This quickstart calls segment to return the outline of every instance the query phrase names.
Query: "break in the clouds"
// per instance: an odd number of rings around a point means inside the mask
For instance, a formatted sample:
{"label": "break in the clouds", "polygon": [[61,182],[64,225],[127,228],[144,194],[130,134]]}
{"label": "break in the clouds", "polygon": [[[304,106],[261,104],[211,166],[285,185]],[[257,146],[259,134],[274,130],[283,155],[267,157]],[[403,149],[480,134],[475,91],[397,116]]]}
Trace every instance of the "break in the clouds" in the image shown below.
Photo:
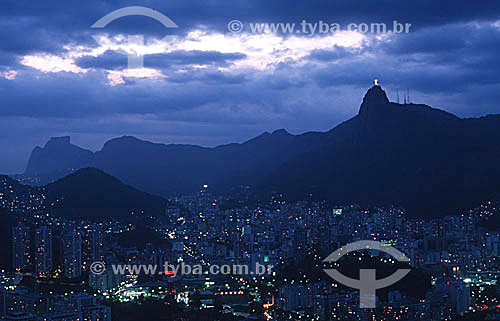
{"label": "break in the clouds", "polygon": [[[356,113],[363,94],[373,78],[379,78],[393,100],[397,91],[410,89],[413,101],[427,104],[464,116],[475,116],[499,112],[500,84],[498,54],[500,47],[500,2],[483,0],[480,5],[469,1],[422,1],[410,3],[399,1],[242,1],[229,4],[225,1],[143,1],[140,5],[154,9],[172,19],[180,28],[167,28],[148,17],[122,17],[102,29],[90,29],[91,25],[111,11],[137,3],[125,1],[54,1],[4,1],[0,21],[0,143],[3,153],[0,163],[0,172],[21,172],[34,144],[42,145],[50,136],[71,135],[75,143],[98,150],[106,139],[125,134],[167,143],[190,143],[210,146],[248,139],[264,131],[285,128],[294,133],[312,130],[327,130]],[[320,20],[345,26],[349,23],[391,23],[395,20],[413,25],[410,34],[366,34],[344,31],[331,34],[302,35],[277,33],[251,34],[248,23],[299,23],[304,20],[314,23]],[[127,69],[127,53],[144,56],[144,68]],[[238,34],[228,33],[227,24],[234,19],[243,21],[246,27]],[[127,35],[144,34],[144,45],[128,44]],[[167,41],[160,41],[167,34],[173,35]]]}

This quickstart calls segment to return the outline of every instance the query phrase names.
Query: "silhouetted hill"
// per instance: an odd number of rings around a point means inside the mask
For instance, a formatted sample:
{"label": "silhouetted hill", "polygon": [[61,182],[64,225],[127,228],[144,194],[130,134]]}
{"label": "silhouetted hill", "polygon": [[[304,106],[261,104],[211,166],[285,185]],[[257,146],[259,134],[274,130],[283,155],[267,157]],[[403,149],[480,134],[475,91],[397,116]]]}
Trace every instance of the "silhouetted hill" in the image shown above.
{"label": "silhouetted hill", "polygon": [[19,194],[25,194],[29,192],[33,188],[29,186],[21,184],[16,180],[7,175],[4,175],[0,174],[0,192],[1,196],[5,197],[5,199],[9,198],[14,198]]}
{"label": "silhouetted hill", "polygon": [[93,153],[70,143],[70,137],[66,136],[64,137],[54,137],[49,140],[43,148],[37,146],[32,152],[26,168],[25,175],[38,177],[40,186],[70,173],[81,168],[91,166],[93,159]]}
{"label": "silhouetted hill", "polygon": [[17,180],[5,175],[0,175],[0,209],[5,209],[11,211],[21,211],[29,209],[33,210],[43,205],[43,198],[41,198],[39,189],[36,187],[20,184]]}
{"label": "silhouetted hill", "polygon": [[358,115],[329,132],[332,138],[324,146],[311,152],[302,154],[289,161],[261,182],[261,190],[273,189],[283,191],[296,197],[310,191],[316,198],[323,198],[338,202],[356,202],[370,204],[397,204],[408,208],[414,215],[425,216],[443,215],[447,212],[469,207],[481,201],[495,196],[500,190],[500,171],[496,165],[500,160],[500,116],[494,116],[478,119],[461,119],[449,113],[423,105],[390,103],[380,86],[373,86],[365,96]]}
{"label": "silhouetted hill", "polygon": [[44,187],[47,198],[49,202],[54,204],[53,209],[59,214],[66,217],[105,218],[126,218],[133,212],[135,216],[141,216],[143,213],[148,214],[163,215],[168,202],[161,197],[148,194],[140,191],[123,183],[114,177],[99,170],[94,168],[84,168]]}
{"label": "silhouetted hill", "polygon": [[82,160],[117,177],[126,183],[145,191],[166,196],[194,192],[204,183],[222,191],[234,186],[244,184],[255,185],[260,192],[282,191],[293,198],[303,199],[309,195],[337,202],[354,202],[385,205],[392,204],[406,206],[416,215],[425,216],[441,215],[461,208],[468,208],[485,199],[495,196],[500,190],[500,170],[497,165],[500,161],[500,115],[463,119],[451,114],[425,105],[391,103],[380,86],[374,86],[368,90],[361,105],[359,114],[327,132],[311,132],[294,136],[283,130],[263,134],[242,144],[231,144],[210,148],[189,145],[157,144],[126,136],[108,141],[101,150],[92,154],[90,161],[86,158],[89,154],[67,146],[61,154],[54,148],[35,149],[34,154],[44,155],[43,162],[38,162],[39,157],[32,156],[28,169],[39,174],[80,167]]}

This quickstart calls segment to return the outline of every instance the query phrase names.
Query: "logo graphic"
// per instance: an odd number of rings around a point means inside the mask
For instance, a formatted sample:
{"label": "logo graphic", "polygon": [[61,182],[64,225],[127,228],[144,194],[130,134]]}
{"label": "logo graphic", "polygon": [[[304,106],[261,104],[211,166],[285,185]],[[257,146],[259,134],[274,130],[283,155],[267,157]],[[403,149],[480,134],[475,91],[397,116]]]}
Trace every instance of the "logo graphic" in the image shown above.
{"label": "logo graphic", "polygon": [[[167,28],[178,28],[177,24],[175,23],[169,18],[156,10],[139,6],[130,6],[113,11],[100,19],[90,27],[93,28],[105,28],[110,23],[119,18],[136,15],[150,17],[160,22]],[[131,53],[123,50],[119,50],[118,53],[128,55],[128,68],[144,68],[144,54],[136,51]],[[140,47],[144,45],[144,35],[128,35],[128,45],[136,45]],[[161,41],[173,40],[177,37],[172,35],[166,35]],[[92,36],[100,45],[104,45],[102,38],[98,36]]]}
{"label": "logo graphic", "polygon": [[95,275],[99,275],[103,274],[106,270],[106,267],[104,262],[97,261],[97,262],[92,263],[90,266],[90,272],[94,274]]}
{"label": "logo graphic", "polygon": [[228,23],[228,30],[233,33],[238,33],[242,31],[243,29],[243,24],[241,21],[237,20],[233,20]]}
{"label": "logo graphic", "polygon": [[[376,308],[376,290],[387,287],[399,281],[409,273],[411,269],[400,269],[390,276],[383,279],[376,280],[376,270],[372,269],[360,269],[360,280],[352,279],[342,274],[337,269],[325,269],[324,271],[331,277],[342,284],[360,290],[360,308]],[[365,250],[376,250],[384,252],[391,255],[400,262],[409,262],[410,260],[401,252],[391,246],[387,246],[380,242],[374,241],[366,240],[348,244],[340,248],[328,256],[323,262],[336,262],[343,256],[352,251]]]}

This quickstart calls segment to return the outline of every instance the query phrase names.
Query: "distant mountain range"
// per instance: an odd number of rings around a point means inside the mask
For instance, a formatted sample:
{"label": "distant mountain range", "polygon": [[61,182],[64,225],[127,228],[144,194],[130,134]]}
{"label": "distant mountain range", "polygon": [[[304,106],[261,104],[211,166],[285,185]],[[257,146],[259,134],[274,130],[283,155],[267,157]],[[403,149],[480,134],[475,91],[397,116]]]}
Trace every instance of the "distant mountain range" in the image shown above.
{"label": "distant mountain range", "polygon": [[25,203],[32,208],[43,206],[52,213],[66,217],[84,218],[88,219],[97,218],[107,219],[140,217],[146,215],[162,215],[169,204],[167,200],[161,197],[145,193],[123,183],[114,177],[94,168],[82,168],[61,179],[42,187],[31,187],[20,184],[16,181],[6,176],[0,176],[0,194],[6,196],[5,201],[0,196],[0,208],[26,210]]}
{"label": "distant mountain range", "polygon": [[335,202],[380,205],[394,204],[407,207],[414,215],[425,216],[440,215],[463,208],[468,208],[483,200],[498,196],[500,186],[500,115],[463,119],[441,110],[418,104],[399,104],[390,102],[381,86],[373,86],[365,95],[358,115],[326,132],[311,132],[295,136],[282,129],[271,133],[265,133],[242,144],[232,144],[209,148],[190,145],[157,144],[126,136],[108,141],[101,150],[94,153],[71,144],[69,137],[52,138],[43,148],[36,146],[29,160],[25,175],[39,177],[45,183],[84,167],[98,168],[141,190],[165,196],[195,192],[204,183],[222,191],[236,185],[253,185],[257,191],[264,193],[275,191],[283,192],[291,198],[302,199],[310,196]]}

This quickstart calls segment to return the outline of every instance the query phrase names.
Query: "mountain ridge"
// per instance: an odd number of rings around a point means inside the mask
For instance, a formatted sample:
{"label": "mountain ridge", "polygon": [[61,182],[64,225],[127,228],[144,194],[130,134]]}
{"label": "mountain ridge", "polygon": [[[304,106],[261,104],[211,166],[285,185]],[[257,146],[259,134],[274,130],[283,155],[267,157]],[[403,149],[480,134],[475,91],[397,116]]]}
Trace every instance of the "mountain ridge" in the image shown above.
{"label": "mountain ridge", "polygon": [[[88,165],[102,170],[145,192],[167,196],[195,192],[202,184],[208,184],[221,191],[236,185],[252,185],[262,192],[281,191],[299,198],[312,194],[321,198],[345,202],[390,203],[428,211],[432,208],[438,211],[456,210],[462,206],[439,205],[440,200],[451,203],[456,196],[459,203],[494,195],[500,188],[494,181],[500,174],[493,164],[500,162],[500,115],[490,115],[477,118],[460,118],[448,112],[422,104],[398,104],[390,101],[381,86],[375,85],[366,92],[357,115],[326,132],[309,132],[294,136],[283,129],[265,133],[242,143],[227,144],[211,148],[192,145],[151,143],[131,136],[124,136],[107,141],[101,150],[93,153]],[[71,161],[80,157],[52,154],[53,159],[64,158],[60,163],[75,166]],[[42,167],[31,157],[26,170]],[[429,206],[416,206],[425,203]]]}

